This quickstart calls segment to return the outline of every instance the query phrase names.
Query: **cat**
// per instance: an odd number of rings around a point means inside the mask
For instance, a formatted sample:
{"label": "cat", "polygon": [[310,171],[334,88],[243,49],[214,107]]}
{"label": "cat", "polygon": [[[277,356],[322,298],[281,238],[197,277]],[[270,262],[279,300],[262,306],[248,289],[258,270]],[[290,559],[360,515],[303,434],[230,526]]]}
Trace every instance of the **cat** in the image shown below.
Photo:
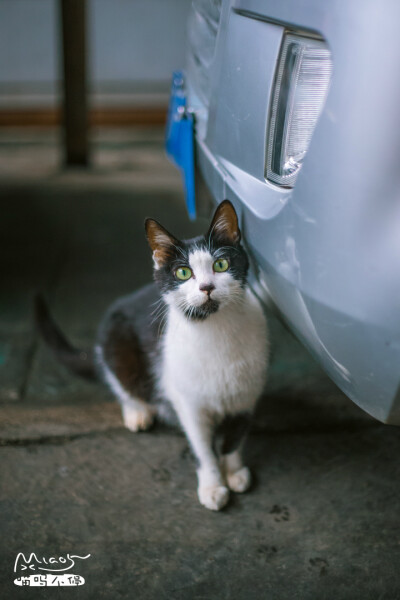
{"label": "cat", "polygon": [[268,366],[268,332],[266,318],[258,300],[251,291],[247,282],[249,263],[247,254],[242,245],[237,213],[230,201],[224,200],[216,209],[207,234],[190,240],[179,241],[154,219],[146,219],[145,228],[154,263],[154,282],[113,303],[100,323],[93,357],[74,348],[66,339],[52,319],[43,298],[36,298],[36,320],[43,337],[61,362],[75,372],[87,378],[100,377],[109,387],[120,403],[125,427],[134,432],[149,429],[156,417],[166,422],[180,424],[197,459],[198,497],[201,504],[210,510],[220,510],[227,504],[230,491],[243,492],[250,487],[251,475],[241,456],[244,441],[256,403],[265,386]]}

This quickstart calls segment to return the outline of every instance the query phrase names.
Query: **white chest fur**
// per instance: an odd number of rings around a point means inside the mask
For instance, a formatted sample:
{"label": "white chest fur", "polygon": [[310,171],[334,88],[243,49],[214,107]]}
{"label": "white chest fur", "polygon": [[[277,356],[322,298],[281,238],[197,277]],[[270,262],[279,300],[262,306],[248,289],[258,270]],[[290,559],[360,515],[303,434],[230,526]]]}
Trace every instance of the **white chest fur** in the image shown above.
{"label": "white chest fur", "polygon": [[170,307],[162,352],[160,385],[162,393],[176,406],[183,403],[198,409],[204,408],[223,413],[252,409],[265,384],[268,358],[268,337],[266,320],[258,301],[248,289],[243,304],[223,307],[204,321],[190,321],[174,307]]}

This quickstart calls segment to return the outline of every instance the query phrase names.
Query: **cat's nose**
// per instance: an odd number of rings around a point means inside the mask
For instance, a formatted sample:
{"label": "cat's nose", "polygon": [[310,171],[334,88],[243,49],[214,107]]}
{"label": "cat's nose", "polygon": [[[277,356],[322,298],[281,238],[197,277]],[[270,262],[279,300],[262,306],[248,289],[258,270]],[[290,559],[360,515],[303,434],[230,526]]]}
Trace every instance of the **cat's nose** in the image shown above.
{"label": "cat's nose", "polygon": [[208,295],[209,297],[211,293],[215,288],[215,286],[211,283],[207,284],[203,284],[199,286],[200,291],[202,291]]}

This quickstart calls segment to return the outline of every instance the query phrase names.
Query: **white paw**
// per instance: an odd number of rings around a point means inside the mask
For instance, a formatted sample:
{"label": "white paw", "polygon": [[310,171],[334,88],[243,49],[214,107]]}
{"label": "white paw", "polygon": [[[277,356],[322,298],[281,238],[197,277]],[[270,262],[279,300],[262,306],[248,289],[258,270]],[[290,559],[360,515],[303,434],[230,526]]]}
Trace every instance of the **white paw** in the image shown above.
{"label": "white paw", "polygon": [[198,491],[198,495],[200,503],[207,508],[211,510],[217,511],[223,508],[227,504],[229,497],[229,491],[227,487],[221,485],[217,486],[199,487]]}
{"label": "white paw", "polygon": [[144,403],[142,404],[136,403],[134,407],[125,404],[122,408],[122,413],[124,424],[126,428],[133,432],[143,431],[148,429],[153,423],[154,419],[154,413],[152,409]]}
{"label": "white paw", "polygon": [[250,487],[251,481],[251,474],[249,468],[244,466],[236,472],[227,474],[227,482],[230,489],[235,492],[241,493],[246,491]]}

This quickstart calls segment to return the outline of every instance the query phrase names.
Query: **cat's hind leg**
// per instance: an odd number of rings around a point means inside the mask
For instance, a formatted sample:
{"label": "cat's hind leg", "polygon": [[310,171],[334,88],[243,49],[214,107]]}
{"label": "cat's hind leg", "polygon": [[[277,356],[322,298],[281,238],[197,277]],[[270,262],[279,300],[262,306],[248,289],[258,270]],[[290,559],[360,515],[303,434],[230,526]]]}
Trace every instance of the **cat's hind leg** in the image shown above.
{"label": "cat's hind leg", "polygon": [[148,429],[152,426],[154,420],[155,412],[152,407],[142,400],[134,398],[128,398],[121,402],[120,401],[123,420],[126,428],[133,432],[144,431]]}
{"label": "cat's hind leg", "polygon": [[[118,376],[112,371],[105,358],[103,350],[99,345],[95,349],[97,364],[104,380],[117,399],[120,405],[124,424],[126,428],[133,432],[144,431],[150,428],[154,421],[156,411],[151,405],[141,398],[141,396],[136,392],[140,392],[140,386],[133,384],[132,379],[133,372],[129,371],[130,379],[123,377],[125,370],[128,374],[127,368],[128,364],[121,368],[121,363],[116,362]],[[125,363],[129,363],[129,356],[125,357]]]}
{"label": "cat's hind leg", "polygon": [[249,468],[243,465],[242,454],[242,450],[245,438],[249,428],[251,416],[250,413],[245,412],[232,415],[227,415],[224,419],[218,426],[215,433],[215,443],[220,459],[221,470],[224,475],[227,484],[230,490],[239,493],[247,491],[251,484],[251,474]]}
{"label": "cat's hind leg", "polygon": [[243,465],[243,463],[240,450],[236,450],[230,454],[222,455],[221,460],[221,466],[225,476],[229,489],[238,493],[242,493],[248,490],[251,484],[251,474],[249,468]]}

